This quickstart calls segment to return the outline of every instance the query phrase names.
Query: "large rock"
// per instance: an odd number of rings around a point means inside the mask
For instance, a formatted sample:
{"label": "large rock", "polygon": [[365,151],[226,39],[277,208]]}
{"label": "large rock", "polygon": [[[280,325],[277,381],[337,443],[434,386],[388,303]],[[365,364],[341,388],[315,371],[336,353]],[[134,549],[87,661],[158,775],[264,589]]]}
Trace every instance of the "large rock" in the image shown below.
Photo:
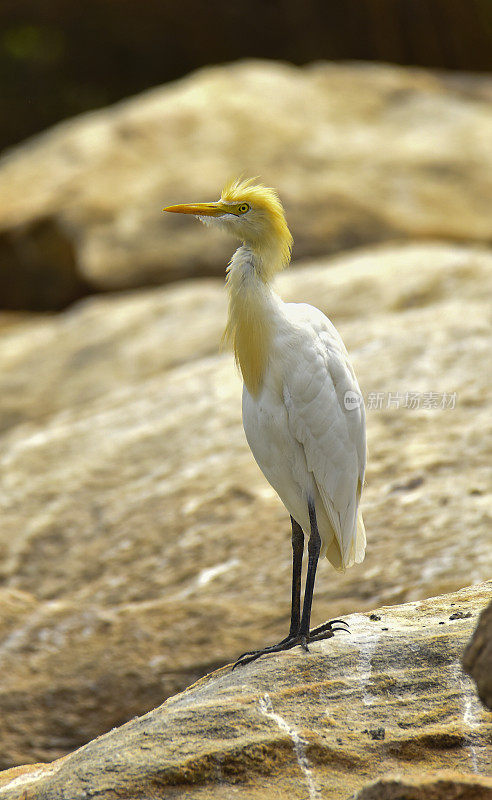
{"label": "large rock", "polygon": [[361,790],[356,796],[355,800],[492,800],[492,778],[475,775],[465,775],[454,772],[447,772],[429,777],[428,775],[414,780],[407,780],[401,777],[383,778],[378,780]]}
{"label": "large rock", "polygon": [[476,682],[479,695],[485,705],[492,710],[492,601],[482,613],[477,626],[463,656],[463,665],[465,669]]}
{"label": "large rock", "polygon": [[71,310],[59,316],[40,316],[10,324],[6,321],[0,340],[0,432],[29,419],[45,418],[57,411],[84,405],[121,387],[140,383],[148,378],[161,375],[179,365],[217,352],[226,317],[226,300],[223,282],[209,279],[180,283],[159,290],[143,290],[137,293],[97,296],[83,301]]}
{"label": "large rock", "polygon": [[339,0],[335,3],[315,2],[299,4],[297,0],[282,0],[282,6],[257,0],[225,6],[222,2],[188,1],[185,13],[173,3],[156,0],[125,0],[124,9],[112,0],[85,0],[83,14],[74,0],[22,0],[22,15],[17,0],[4,0],[0,5],[0,28],[2,35],[0,94],[2,101],[2,124],[0,128],[0,149],[75,113],[103,105],[184,74],[205,64],[224,62],[251,55],[292,61],[299,64],[319,59],[363,59],[429,65],[446,69],[490,70],[492,42],[491,12],[487,0],[469,0],[465,3],[443,3],[416,11],[413,0],[386,0],[377,4],[372,0]]}
{"label": "large rock", "polygon": [[[22,325],[20,315],[13,320],[6,315],[0,343],[0,431],[30,419],[44,419],[57,411],[86,404],[118,388],[139,383],[148,378],[160,376],[179,365],[217,353],[225,324],[227,300],[223,275],[221,280],[211,279],[178,283],[161,289],[91,297],[62,315],[27,317]],[[449,306],[454,306],[449,313],[459,313],[458,301],[478,311],[463,323],[486,332],[479,319],[487,313],[483,297],[491,283],[492,253],[484,248],[425,242],[421,244],[372,248],[352,255],[301,264],[302,273],[291,267],[278,277],[278,290],[286,300],[302,300],[319,306],[338,324],[348,325],[357,345],[363,347],[374,338],[385,334],[388,325],[404,326],[414,313],[428,314],[425,325],[438,338]],[[447,368],[459,370],[464,358],[473,359],[473,346],[465,347],[467,332],[460,329],[452,334],[465,352],[454,367],[447,359]],[[397,388],[411,389],[428,388],[429,374],[420,364],[409,385]],[[481,381],[476,365],[470,365],[467,380]],[[367,392],[378,388],[371,376]],[[225,239],[231,252],[235,245],[231,239]],[[420,373],[424,382],[418,386],[414,382]]]}
{"label": "large rock", "polygon": [[[158,703],[243,650],[281,638],[289,624],[290,536],[286,510],[260,474],[245,443],[240,421],[240,384],[229,354],[215,354],[226,314],[223,283],[208,280],[130,295],[90,300],[59,316],[7,329],[0,342],[1,451],[0,610],[0,753],[4,767],[30,760],[51,760]],[[350,349],[368,406],[369,464],[363,502],[369,542],[365,564],[337,576],[326,561],[320,565],[313,621],[449,591],[489,577],[492,565],[487,508],[487,376],[483,368],[490,348],[486,318],[492,255],[481,248],[429,245],[380,248],[286,272],[278,283],[283,296],[316,302],[334,318]],[[427,392],[457,394],[455,408],[424,408]],[[405,392],[421,393],[419,409],[404,408]]]}
{"label": "large rock", "polygon": [[208,231],[174,215],[162,215],[161,207],[173,202],[216,198],[224,181],[236,173],[257,174],[280,189],[295,239],[295,258],[314,256],[391,238],[428,237],[484,242],[491,240],[490,199],[492,195],[492,111],[487,92],[491,79],[451,80],[431,72],[386,66],[319,64],[302,68],[271,62],[240,63],[205,69],[172,85],[159,88],[105,110],[71,120],[11,152],[0,163],[0,294],[3,307],[58,308],[88,291],[132,287],[199,275],[220,275],[230,248],[218,232]]}
{"label": "large rock", "polygon": [[[279,797],[346,800],[365,784],[386,773],[400,773],[399,780],[379,781],[380,792],[373,786],[360,793],[359,800],[483,800],[491,796],[490,759],[490,726],[492,715],[481,708],[472,683],[461,671],[459,655],[492,588],[491,582],[448,595],[347,617],[353,634],[312,645],[309,655],[298,648],[231,671],[229,665],[208,676],[154,710],[101,737],[57,762],[9,771],[0,777],[0,800],[58,800],[97,797],[103,800],[143,798],[188,798],[194,800]],[[453,769],[453,776],[430,779],[437,771]],[[89,688],[87,698],[95,702]]]}

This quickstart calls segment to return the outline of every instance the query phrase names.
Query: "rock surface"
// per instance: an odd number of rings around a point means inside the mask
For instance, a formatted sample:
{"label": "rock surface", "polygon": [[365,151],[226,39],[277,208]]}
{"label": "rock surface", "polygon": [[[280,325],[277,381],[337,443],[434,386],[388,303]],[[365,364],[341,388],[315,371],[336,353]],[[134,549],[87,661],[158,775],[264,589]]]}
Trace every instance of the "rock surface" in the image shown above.
{"label": "rock surface", "polygon": [[482,613],[472,637],[463,656],[463,664],[464,668],[476,682],[479,696],[485,705],[492,710],[492,601]]}
{"label": "rock surface", "polygon": [[[489,797],[492,789],[490,724],[492,715],[479,704],[472,682],[461,672],[460,654],[476,620],[492,589],[491,582],[448,595],[347,617],[353,634],[312,645],[310,655],[297,648],[233,671],[225,666],[144,716],[132,720],[55,763],[9,771],[0,776],[0,800],[86,799],[175,798],[186,796],[190,800],[279,797],[346,800],[369,781],[391,772],[400,774],[399,789],[392,793],[389,780],[379,783],[385,790],[365,789],[359,799],[458,800]],[[447,778],[448,794],[435,791],[440,781],[422,780],[422,773],[453,769],[455,776]],[[401,786],[416,782],[420,789],[402,792]]]}
{"label": "rock surface", "polygon": [[[2,587],[0,594],[0,764],[4,768],[31,760],[52,760],[160,702],[245,649],[280,639],[288,628],[290,585],[290,534],[286,512],[257,469],[245,442],[240,421],[240,384],[229,355],[215,353],[226,314],[223,282],[210,280],[120,296],[95,298],[57,317],[12,325],[0,338],[1,502],[0,558]],[[488,578],[492,565],[487,493],[489,457],[486,362],[490,349],[486,301],[492,273],[490,252],[476,247],[426,244],[379,248],[286,271],[277,286],[284,297],[315,302],[333,317],[349,348],[368,405],[369,465],[363,503],[370,547],[364,564],[338,576],[325,561],[319,568],[313,622],[379,605],[421,599]],[[457,393],[455,409],[404,408],[406,391]],[[371,395],[384,394],[381,409],[371,406]]]}
{"label": "rock surface", "polygon": [[199,275],[221,275],[230,248],[220,234],[161,211],[163,205],[181,201],[216,198],[223,182],[236,173],[257,174],[279,188],[294,236],[296,259],[391,239],[434,238],[482,242],[491,241],[492,140],[491,78],[447,78],[429,71],[385,66],[318,64],[301,68],[271,62],[244,62],[202,70],[174,84],[159,88],[113,107],[66,122],[5,156],[0,163],[0,293],[3,307],[59,308],[88,291],[139,286]]}
{"label": "rock surface", "polygon": [[334,4],[315,2],[300,4],[295,0],[282,0],[281,14],[278,6],[258,0],[226,6],[221,2],[188,1],[185,14],[179,6],[160,0],[125,0],[124,8],[113,0],[85,0],[83,14],[73,0],[51,0],[45,4],[35,0],[22,0],[22,16],[16,0],[4,0],[0,5],[0,28],[2,35],[0,94],[2,101],[2,125],[0,129],[0,150],[59,120],[93,107],[99,107],[147,88],[168,81],[206,64],[220,63],[252,55],[291,61],[300,65],[317,59],[360,59],[436,66],[440,68],[490,71],[492,42],[491,10],[487,0],[469,0],[465,3],[442,3],[415,13],[414,0],[387,0],[375,4],[373,0],[339,0]]}
{"label": "rock surface", "polygon": [[415,781],[409,781],[399,778],[391,778],[378,780],[358,793],[355,800],[490,800],[492,796],[492,778],[476,776],[466,776],[454,773],[447,772],[436,777],[416,779]]}

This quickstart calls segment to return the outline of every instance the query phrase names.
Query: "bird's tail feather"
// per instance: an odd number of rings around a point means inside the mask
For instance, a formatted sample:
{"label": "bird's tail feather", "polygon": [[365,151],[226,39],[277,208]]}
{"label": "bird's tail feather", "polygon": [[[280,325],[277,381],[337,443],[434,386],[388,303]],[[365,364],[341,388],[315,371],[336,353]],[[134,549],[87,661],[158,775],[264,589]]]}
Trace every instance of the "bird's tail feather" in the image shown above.
{"label": "bird's tail feather", "polygon": [[351,545],[346,557],[344,558],[338,541],[336,536],[334,535],[329,545],[327,546],[325,554],[328,559],[337,570],[343,572],[356,563],[360,563],[364,560],[366,543],[365,527],[360,509],[358,509],[356,520],[356,526],[355,535],[353,535]]}

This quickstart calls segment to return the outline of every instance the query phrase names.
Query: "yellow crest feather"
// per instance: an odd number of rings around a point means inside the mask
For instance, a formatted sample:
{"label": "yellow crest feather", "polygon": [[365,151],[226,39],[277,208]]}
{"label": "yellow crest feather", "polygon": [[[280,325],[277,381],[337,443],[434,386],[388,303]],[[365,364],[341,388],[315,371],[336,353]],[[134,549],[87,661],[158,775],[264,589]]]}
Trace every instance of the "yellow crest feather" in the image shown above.
{"label": "yellow crest feather", "polygon": [[267,281],[271,279],[275,273],[285,268],[290,260],[293,240],[286,221],[282,204],[276,190],[257,182],[259,178],[251,178],[247,179],[235,178],[227,183],[221,193],[222,202],[235,203],[246,202],[257,212],[263,213],[268,223],[265,229],[256,241],[251,241],[263,261],[263,272],[262,277]]}

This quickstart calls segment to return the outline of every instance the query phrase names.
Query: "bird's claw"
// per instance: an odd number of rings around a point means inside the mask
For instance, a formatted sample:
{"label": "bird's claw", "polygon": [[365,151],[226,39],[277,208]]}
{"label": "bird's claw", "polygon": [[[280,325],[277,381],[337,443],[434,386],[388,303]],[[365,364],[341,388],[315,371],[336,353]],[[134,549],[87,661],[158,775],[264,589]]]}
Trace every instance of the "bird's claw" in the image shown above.
{"label": "bird's claw", "polygon": [[307,652],[309,652],[308,643],[322,640],[332,638],[336,632],[340,631],[350,633],[348,629],[348,624],[342,620],[336,619],[321,625],[316,628],[311,630],[307,636],[298,634],[288,636],[276,645],[271,646],[255,651],[247,651],[240,655],[232,667],[233,670],[237,667],[253,662],[263,655],[285,651],[299,645]]}
{"label": "bird's claw", "polygon": [[[323,624],[310,631],[309,637],[312,641],[314,637],[324,633],[325,631],[332,632],[340,631],[350,633],[349,626],[344,620],[336,619],[329,622]],[[330,638],[329,634],[326,638]],[[340,626],[347,626],[345,627],[338,627]]]}

